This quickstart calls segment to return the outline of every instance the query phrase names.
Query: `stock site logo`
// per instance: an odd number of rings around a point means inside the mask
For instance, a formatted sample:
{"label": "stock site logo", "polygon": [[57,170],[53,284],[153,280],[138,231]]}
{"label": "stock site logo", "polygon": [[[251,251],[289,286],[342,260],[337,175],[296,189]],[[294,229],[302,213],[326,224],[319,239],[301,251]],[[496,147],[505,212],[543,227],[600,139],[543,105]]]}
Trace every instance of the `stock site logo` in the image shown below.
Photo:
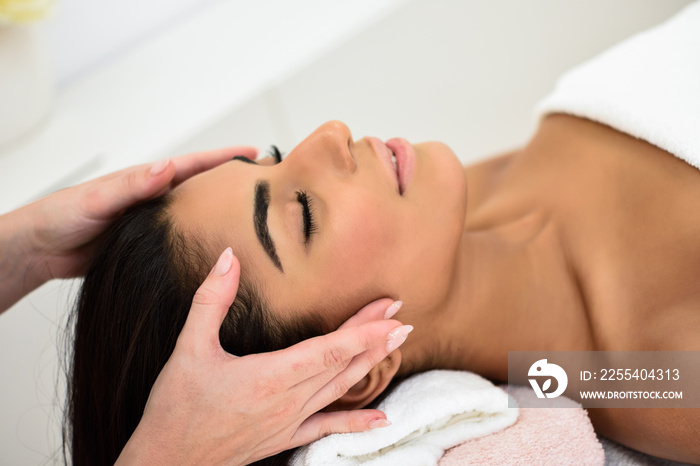
{"label": "stock site logo", "polygon": [[[535,362],[530,368],[528,372],[528,376],[544,377],[545,376],[550,377],[546,379],[541,387],[536,379],[530,378],[529,381],[538,398],[555,398],[564,393],[568,383],[568,378],[566,372],[558,365],[552,363],[548,363],[546,359],[542,359]],[[547,394],[547,390],[551,387],[552,378],[557,379],[557,387],[555,391]]]}

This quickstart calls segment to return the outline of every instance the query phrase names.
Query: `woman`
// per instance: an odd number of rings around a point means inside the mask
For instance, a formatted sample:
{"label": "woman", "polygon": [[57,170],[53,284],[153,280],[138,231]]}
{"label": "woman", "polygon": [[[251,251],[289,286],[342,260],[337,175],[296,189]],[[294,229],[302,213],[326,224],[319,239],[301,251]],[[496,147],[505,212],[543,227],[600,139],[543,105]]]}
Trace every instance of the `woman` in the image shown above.
{"label": "woman", "polygon": [[[334,399],[334,394],[356,383],[402,339],[396,320],[389,320],[398,310],[397,305],[388,306],[387,299],[371,303],[332,334],[303,342],[279,352],[241,357],[225,357],[218,338],[220,325],[236,293],[240,269],[229,248],[199,288],[175,349],[156,380],[140,423],[119,458],[118,464],[172,463],[194,457],[199,461],[214,452],[216,461],[241,464],[318,439],[330,433],[358,431],[387,426],[384,413],[370,409],[328,413],[314,413]],[[233,147],[221,150],[192,154],[144,166],[132,167],[52,194],[0,217],[0,315],[24,295],[51,279],[83,276],[94,256],[96,240],[126,208],[165,193],[190,177],[230,160],[235,153],[254,157],[258,150],[246,147]],[[227,442],[222,446],[221,432],[226,432]],[[186,427],[194,424],[199,427],[195,432]],[[303,371],[294,368],[300,364],[304,365]],[[265,370],[250,370],[264,365]],[[289,409],[291,401],[298,409]]]}
{"label": "woman", "polygon": [[[254,163],[243,157],[187,181],[170,194],[129,211],[106,236],[100,254],[88,273],[77,309],[76,348],[71,390],[74,456],[81,443],[110,444],[106,462],[121,448],[137,423],[153,380],[169,355],[185,318],[189,300],[219,251],[230,245],[241,262],[241,288],[219,332],[223,348],[236,355],[275,350],[336,328],[362,305],[381,297],[403,300],[402,322],[416,327],[411,337],[328,409],[361,408],[380,396],[392,379],[430,368],[467,369],[499,381],[507,378],[507,350],[698,350],[700,295],[694,282],[700,270],[700,216],[693,207],[700,194],[700,172],[664,149],[587,118],[553,112],[544,118],[532,139],[524,148],[463,168],[447,145],[432,142],[412,145],[402,139],[353,138],[348,127],[336,121],[321,126],[281,161],[279,155]],[[697,410],[596,409],[588,411],[598,432],[638,450],[675,460],[700,462],[700,450],[693,436],[700,426]],[[94,427],[106,419],[116,420],[108,433]],[[78,356],[92,348],[90,359]]]}

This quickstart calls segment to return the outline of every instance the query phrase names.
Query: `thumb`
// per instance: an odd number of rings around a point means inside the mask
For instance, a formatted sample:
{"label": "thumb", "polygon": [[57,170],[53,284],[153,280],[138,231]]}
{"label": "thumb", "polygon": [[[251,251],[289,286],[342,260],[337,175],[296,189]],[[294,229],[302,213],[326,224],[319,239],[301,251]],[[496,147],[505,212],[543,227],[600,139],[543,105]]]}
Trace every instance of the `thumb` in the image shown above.
{"label": "thumb", "polygon": [[82,205],[85,205],[85,214],[88,218],[109,219],[120,212],[136,203],[152,198],[162,193],[169,184],[175,174],[175,168],[172,162],[167,159],[148,166],[131,167],[117,172],[106,175],[91,182],[95,189],[79,191],[84,194]]}
{"label": "thumb", "polygon": [[240,276],[240,264],[229,247],[222,253],[213,269],[194,295],[193,303],[182,331],[178,340],[179,344],[184,344],[196,352],[206,352],[220,348],[219,335],[219,330],[226,314],[236,295],[238,288]]}
{"label": "thumb", "polygon": [[293,436],[291,442],[294,447],[305,445],[331,434],[361,432],[380,427],[386,427],[392,423],[386,420],[386,416],[383,412],[373,409],[361,409],[363,410],[328,412],[320,412],[316,413],[304,421]]}

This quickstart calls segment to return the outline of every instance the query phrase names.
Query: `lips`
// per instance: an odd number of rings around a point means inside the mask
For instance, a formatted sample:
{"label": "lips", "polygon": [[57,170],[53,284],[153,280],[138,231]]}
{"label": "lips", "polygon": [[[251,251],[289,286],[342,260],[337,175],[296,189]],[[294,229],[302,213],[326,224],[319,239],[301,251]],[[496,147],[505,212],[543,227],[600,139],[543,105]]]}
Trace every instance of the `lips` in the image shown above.
{"label": "lips", "polygon": [[377,138],[373,137],[368,138],[373,149],[378,155],[390,176],[396,184],[397,191],[399,195],[403,195],[409,182],[412,177],[415,170],[415,154],[413,148],[405,139],[399,138],[393,138],[384,143]]}
{"label": "lips", "polygon": [[393,138],[385,142],[385,144],[395,156],[397,173],[399,185],[399,191],[402,196],[404,194],[415,173],[416,161],[414,148],[408,141],[402,138]]}
{"label": "lips", "polygon": [[382,141],[375,137],[368,137],[367,139],[372,147],[373,151],[377,154],[380,160],[386,169],[387,172],[395,184],[398,194],[401,194],[400,184],[397,167],[394,165],[393,158],[394,156],[392,152]]}

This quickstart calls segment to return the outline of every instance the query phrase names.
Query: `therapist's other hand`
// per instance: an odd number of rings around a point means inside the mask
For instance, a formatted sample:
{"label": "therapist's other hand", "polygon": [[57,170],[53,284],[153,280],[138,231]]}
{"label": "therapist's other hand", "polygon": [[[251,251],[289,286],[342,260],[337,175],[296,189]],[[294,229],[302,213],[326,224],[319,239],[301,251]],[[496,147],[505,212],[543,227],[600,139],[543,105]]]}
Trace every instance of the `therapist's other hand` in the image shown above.
{"label": "therapist's other hand", "polygon": [[66,278],[83,275],[93,253],[93,240],[99,236],[115,218],[127,208],[137,203],[166,193],[185,180],[197,174],[217,166],[237,155],[255,158],[257,151],[254,147],[231,147],[223,149],[191,154],[150,164],[128,168],[76,186],[61,190],[20,209],[28,229],[25,246],[32,256],[28,265],[39,284],[54,278]]}
{"label": "therapist's other hand", "polygon": [[369,370],[387,356],[387,342],[391,331],[401,325],[398,321],[385,319],[385,313],[392,301],[383,298],[368,305],[335,332],[305,341],[281,351],[237,357],[225,352],[219,341],[219,329],[237,290],[241,267],[229,248],[222,254],[214,268],[198,291],[173,353],[153,386],[140,423],[122,453],[116,464],[246,464],[313,441],[332,433],[362,431],[386,425],[386,416],[378,410],[360,410],[345,412],[318,412],[343,394],[366,375]]}

